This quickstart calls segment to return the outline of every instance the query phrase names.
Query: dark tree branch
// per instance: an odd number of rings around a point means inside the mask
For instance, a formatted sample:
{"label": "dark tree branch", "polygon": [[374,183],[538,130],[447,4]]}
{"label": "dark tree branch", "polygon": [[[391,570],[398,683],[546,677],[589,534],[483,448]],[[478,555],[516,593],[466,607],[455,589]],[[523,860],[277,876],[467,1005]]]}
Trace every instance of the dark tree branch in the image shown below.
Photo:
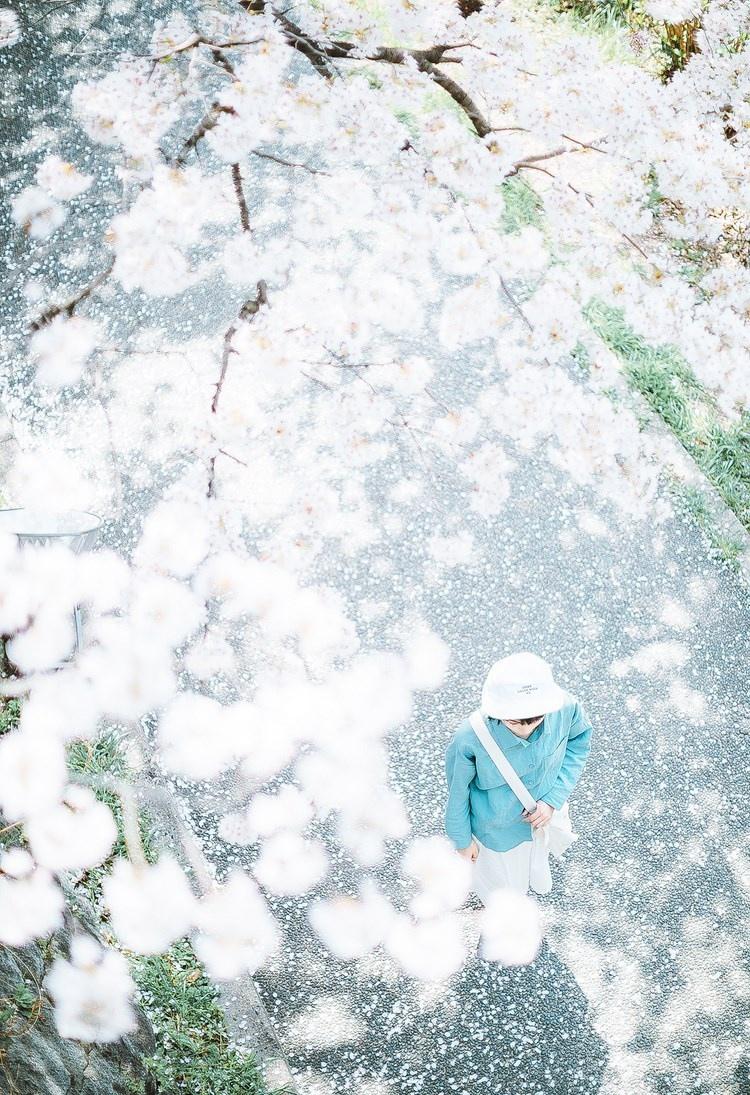
{"label": "dark tree branch", "polygon": [[460,58],[448,58],[444,56],[450,51],[464,47],[469,43],[439,44],[423,50],[392,47],[380,47],[367,55],[354,43],[338,40],[327,43],[317,41],[306,34],[283,13],[274,8],[264,0],[238,0],[248,14],[259,14],[270,8],[274,17],[281,27],[288,43],[306,57],[321,76],[331,80],[336,73],[330,62],[334,60],[367,60],[395,64],[404,64],[408,57],[414,59],[420,69],[449,94],[467,115],[478,135],[483,138],[491,131],[491,127],[469,95],[454,81],[434,66],[441,63],[460,63]]}
{"label": "dark tree branch", "polygon": [[[244,303],[237,318],[227,330],[224,337],[221,368],[219,377],[211,405],[211,414],[216,415],[221,394],[226,378],[230,355],[237,352],[232,345],[233,338],[240,324],[246,320],[251,320],[258,312],[262,306],[268,303],[266,281],[258,280],[256,287],[256,295]],[[215,494],[215,472],[216,456],[212,455],[209,460],[208,471],[207,498],[212,498]],[[218,451],[231,459],[237,459],[220,448]]]}
{"label": "dark tree branch", "polygon": [[224,337],[221,371],[211,406],[211,413],[217,413],[220,396],[226,377],[230,353],[236,353],[232,346],[232,341],[240,323],[254,317],[263,305],[268,304],[267,293],[267,286],[265,281],[259,280],[256,287],[256,296],[245,302],[240,311],[237,318],[227,330]]}
{"label": "dark tree branch", "polygon": [[466,19],[472,14],[478,13],[484,5],[484,0],[457,0],[457,5],[462,16]]}
{"label": "dark tree branch", "polygon": [[225,113],[233,115],[237,113],[233,107],[214,102],[191,135],[185,142],[180,153],[174,160],[175,165],[182,166],[186,161],[187,154],[196,147],[199,141],[204,137],[206,133],[217,125],[221,114]]}
{"label": "dark tree branch", "polygon": [[232,177],[234,188],[240,211],[240,217],[242,228],[244,232],[250,232],[250,226],[249,213],[242,185],[242,178],[238,162],[231,165]]}
{"label": "dark tree branch", "polygon": [[270,153],[254,149],[250,153],[257,157],[271,161],[289,167],[302,169],[312,174],[316,174],[329,176],[330,173],[320,169],[313,168],[306,164],[288,160]]}
{"label": "dark tree branch", "polygon": [[159,61],[173,56],[178,53],[194,48],[200,45],[205,45],[214,50],[219,50],[238,46],[259,44],[264,40],[261,38],[232,40],[225,42],[215,43],[198,34],[194,34],[184,42],[158,55],[151,55],[150,59],[154,61]]}
{"label": "dark tree branch", "polygon": [[506,179],[516,174],[520,168],[529,167],[533,167],[537,162],[557,157],[571,150],[566,146],[562,146],[552,151],[529,156],[515,163],[511,169],[505,175]]}
{"label": "dark tree branch", "polygon": [[30,333],[34,333],[58,315],[65,313],[68,317],[72,316],[78,304],[89,297],[95,289],[108,279],[114,266],[114,258],[112,258],[106,269],[101,272],[85,287],[65,303],[51,306],[30,324]]}
{"label": "dark tree branch", "polygon": [[[224,337],[223,347],[221,355],[221,370],[214,395],[211,401],[211,414],[218,414],[221,391],[227,378],[227,371],[229,367],[229,356],[237,353],[232,344],[232,340],[240,324],[247,320],[251,320],[268,301],[266,281],[257,281],[255,297],[245,301],[236,320],[232,323]],[[216,456],[212,456],[208,462],[208,485],[206,491],[206,498],[213,498],[216,493]],[[222,454],[232,460],[237,460],[222,449],[218,449]]]}
{"label": "dark tree branch", "polygon": [[454,81],[434,66],[431,62],[424,61],[419,64],[420,69],[428,74],[433,81],[446,91],[466,114],[478,136],[482,139],[491,132],[491,127],[469,95]]}
{"label": "dark tree branch", "polygon": [[[324,47],[308,36],[282,12],[272,8],[273,16],[283,29],[285,37],[290,46],[302,54],[322,77],[330,80],[336,74],[334,68],[328,63],[328,55]],[[249,14],[262,14],[267,8],[266,0],[239,0],[241,7]]]}

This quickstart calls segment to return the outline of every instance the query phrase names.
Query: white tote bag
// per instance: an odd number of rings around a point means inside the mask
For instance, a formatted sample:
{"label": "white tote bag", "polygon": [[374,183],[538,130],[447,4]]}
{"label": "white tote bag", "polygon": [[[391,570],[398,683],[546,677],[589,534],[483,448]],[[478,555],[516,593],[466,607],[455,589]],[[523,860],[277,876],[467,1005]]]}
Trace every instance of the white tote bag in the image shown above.
{"label": "white tote bag", "polygon": [[[551,892],[552,882],[549,861],[550,851],[558,860],[579,836],[573,832],[567,811],[563,812],[555,809],[549,822],[545,825],[532,829],[532,844],[530,868],[530,886],[538,895]],[[490,733],[481,711],[477,709],[471,714],[469,721],[482,744],[508,784],[526,809],[530,811],[535,810],[537,804]]]}

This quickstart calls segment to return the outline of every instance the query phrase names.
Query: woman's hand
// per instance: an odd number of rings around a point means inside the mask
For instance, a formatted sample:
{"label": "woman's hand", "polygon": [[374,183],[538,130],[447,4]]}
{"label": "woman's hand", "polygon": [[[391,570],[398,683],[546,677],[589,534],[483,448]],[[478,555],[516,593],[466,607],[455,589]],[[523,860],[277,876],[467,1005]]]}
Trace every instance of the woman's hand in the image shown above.
{"label": "woman's hand", "polygon": [[536,803],[536,808],[532,813],[525,809],[523,811],[523,820],[529,822],[532,826],[535,829],[548,823],[552,817],[554,812],[554,808],[546,802],[540,801]]}
{"label": "woman's hand", "polygon": [[473,863],[478,856],[479,848],[476,841],[473,837],[470,845],[463,849],[458,849],[458,854],[465,858],[470,859]]}

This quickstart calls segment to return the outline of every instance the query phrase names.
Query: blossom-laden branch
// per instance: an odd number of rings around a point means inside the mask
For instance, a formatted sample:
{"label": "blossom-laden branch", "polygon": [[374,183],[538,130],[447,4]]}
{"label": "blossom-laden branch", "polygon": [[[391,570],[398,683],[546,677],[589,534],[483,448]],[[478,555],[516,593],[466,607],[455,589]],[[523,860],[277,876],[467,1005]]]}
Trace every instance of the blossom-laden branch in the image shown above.
{"label": "blossom-laden branch", "polygon": [[182,166],[186,162],[187,154],[194,149],[207,132],[216,126],[222,113],[236,115],[236,111],[232,106],[214,102],[210,107],[191,135],[184,143],[180,152],[174,160],[175,165]]}
{"label": "blossom-laden branch", "polygon": [[256,285],[256,296],[244,303],[236,321],[229,327],[224,337],[221,372],[211,406],[211,413],[217,413],[220,396],[226,376],[230,354],[236,352],[232,346],[232,340],[238,328],[240,322],[253,318],[263,305],[267,304],[267,286],[265,281],[261,280]]}
{"label": "blossom-laden branch", "polygon": [[325,171],[300,162],[292,161],[286,159],[270,153],[256,149],[252,149],[251,154],[259,158],[268,160],[284,166],[301,169],[311,174],[330,176],[330,172]]}
{"label": "blossom-laden branch", "polygon": [[468,43],[436,44],[426,49],[411,49],[396,47],[379,47],[367,54],[355,43],[339,40],[323,43],[306,34],[283,13],[267,4],[266,0],[240,0],[240,4],[248,14],[259,14],[269,10],[282,29],[287,43],[306,57],[320,75],[329,80],[336,75],[332,60],[365,60],[401,65],[410,59],[416,61],[418,68],[429,76],[431,80],[447,92],[465,113],[478,136],[483,138],[491,132],[491,126],[477,105],[461,86],[434,66],[443,63],[461,64],[461,58],[445,56],[454,50],[465,47]]}
{"label": "blossom-laden branch", "polygon": [[160,54],[152,55],[151,59],[155,61],[163,60],[170,58],[176,54],[201,45],[206,45],[213,51],[229,48],[234,48],[239,46],[261,44],[263,38],[230,40],[225,42],[216,43],[196,33],[192,35],[184,42]]}
{"label": "blossom-laden branch", "polygon": [[[245,302],[240,311],[237,318],[227,330],[224,336],[221,368],[211,405],[211,415],[217,415],[219,402],[227,373],[230,355],[237,352],[232,345],[232,341],[240,323],[253,319],[263,305],[268,303],[266,281],[260,280],[257,284],[255,297]],[[215,455],[212,455],[209,462],[207,497],[212,498],[215,492]]]}
{"label": "blossom-laden branch", "polygon": [[467,116],[480,139],[486,137],[492,130],[491,126],[469,95],[451,78],[435,67],[434,62],[424,61],[418,62],[420,70],[427,73],[433,81],[449,94],[454,101],[460,106]]}
{"label": "blossom-laden branch", "polygon": [[30,324],[30,333],[34,333],[53,320],[56,316],[64,313],[71,318],[77,306],[91,295],[95,289],[105,282],[110,275],[114,267],[114,256],[107,267],[93,278],[91,282],[64,303],[51,306]]}

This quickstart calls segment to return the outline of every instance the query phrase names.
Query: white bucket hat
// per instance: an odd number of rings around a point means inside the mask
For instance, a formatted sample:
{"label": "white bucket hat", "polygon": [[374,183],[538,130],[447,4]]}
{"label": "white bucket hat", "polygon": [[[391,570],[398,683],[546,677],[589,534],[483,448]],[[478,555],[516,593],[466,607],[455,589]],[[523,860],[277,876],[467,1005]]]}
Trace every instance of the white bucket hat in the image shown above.
{"label": "white bucket hat", "polygon": [[493,664],[488,673],[482,689],[481,700],[481,709],[484,714],[498,719],[514,719],[527,718],[548,713],[559,709],[567,700],[567,693],[555,683],[550,665],[541,657],[530,652],[524,651],[504,657]]}

